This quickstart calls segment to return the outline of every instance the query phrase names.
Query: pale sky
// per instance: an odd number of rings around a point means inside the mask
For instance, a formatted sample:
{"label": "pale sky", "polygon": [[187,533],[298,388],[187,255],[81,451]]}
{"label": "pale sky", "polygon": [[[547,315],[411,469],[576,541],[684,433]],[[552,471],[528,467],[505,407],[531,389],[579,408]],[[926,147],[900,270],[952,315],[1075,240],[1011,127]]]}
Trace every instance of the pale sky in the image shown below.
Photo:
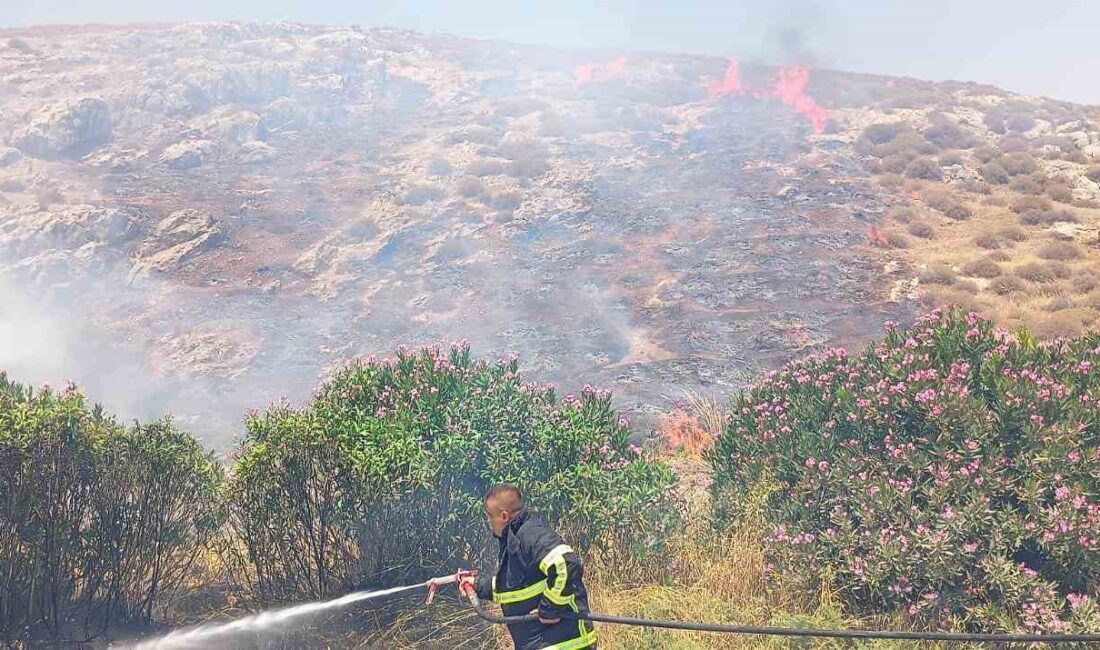
{"label": "pale sky", "polygon": [[819,65],[837,69],[908,76],[936,80],[951,79],[989,83],[1014,91],[1100,105],[1100,0],[751,0],[704,1],[578,0],[465,0],[187,0],[168,2],[149,0],[0,0],[0,26],[23,26],[46,23],[116,23],[241,20],[355,24],[409,28],[424,32],[567,46],[597,46],[621,50],[656,50],[710,54],[777,62],[794,48],[808,51]]}

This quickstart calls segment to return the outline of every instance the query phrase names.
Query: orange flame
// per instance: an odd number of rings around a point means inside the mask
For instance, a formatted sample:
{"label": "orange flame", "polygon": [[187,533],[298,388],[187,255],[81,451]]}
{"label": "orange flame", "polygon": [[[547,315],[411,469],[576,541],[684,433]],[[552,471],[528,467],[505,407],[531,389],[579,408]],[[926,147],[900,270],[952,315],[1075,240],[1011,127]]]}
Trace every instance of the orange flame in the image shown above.
{"label": "orange flame", "polygon": [[774,85],[774,94],[784,104],[791,107],[811,121],[815,133],[821,133],[824,129],[828,116],[826,110],[805,94],[805,88],[809,79],[810,70],[804,67],[794,66],[787,66],[780,69],[778,77]]}
{"label": "orange flame", "polygon": [[731,59],[728,64],[724,79],[720,81],[709,79],[704,80],[704,86],[710,99],[731,95],[748,95],[758,100],[773,97],[779,99],[783,104],[791,107],[810,121],[816,134],[823,131],[828,118],[827,111],[804,93],[809,79],[810,70],[804,67],[788,66],[780,69],[778,77],[769,91],[747,87],[741,80],[738,60]]}
{"label": "orange flame", "polygon": [[576,67],[575,72],[575,81],[577,85],[584,85],[591,82],[593,80],[595,73],[595,64],[583,64]]}
{"label": "orange flame", "polygon": [[736,59],[731,59],[728,64],[724,79],[720,82],[713,80],[706,80],[705,85],[709,97],[714,98],[734,94],[741,94],[745,90],[740,80],[739,63]]}
{"label": "orange flame", "polygon": [[625,75],[627,64],[627,60],[625,56],[619,56],[610,62],[607,67],[607,73],[609,77],[619,77]]}
{"label": "orange flame", "polygon": [[605,66],[593,63],[582,64],[576,67],[574,74],[575,82],[578,86],[582,86],[592,82],[598,77],[602,80],[614,79],[625,75],[627,67],[627,58],[624,56],[619,56],[614,59]]}

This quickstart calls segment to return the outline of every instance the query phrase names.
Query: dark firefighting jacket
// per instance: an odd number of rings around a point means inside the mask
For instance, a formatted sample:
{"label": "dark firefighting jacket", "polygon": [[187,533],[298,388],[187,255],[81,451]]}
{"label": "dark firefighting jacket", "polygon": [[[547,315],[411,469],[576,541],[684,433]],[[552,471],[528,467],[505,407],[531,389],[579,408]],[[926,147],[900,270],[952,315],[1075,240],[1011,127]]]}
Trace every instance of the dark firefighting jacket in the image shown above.
{"label": "dark firefighting jacket", "polygon": [[[583,569],[578,557],[571,547],[565,544],[560,536],[540,520],[521,510],[499,539],[499,567],[495,576],[479,578],[476,587],[479,598],[499,603],[505,616],[525,615],[537,609],[544,619],[560,618],[562,612],[588,613],[587,594],[582,581]],[[574,650],[593,647],[597,641],[592,622],[562,617],[557,624],[545,625],[537,621],[508,625],[509,631],[517,650]]]}

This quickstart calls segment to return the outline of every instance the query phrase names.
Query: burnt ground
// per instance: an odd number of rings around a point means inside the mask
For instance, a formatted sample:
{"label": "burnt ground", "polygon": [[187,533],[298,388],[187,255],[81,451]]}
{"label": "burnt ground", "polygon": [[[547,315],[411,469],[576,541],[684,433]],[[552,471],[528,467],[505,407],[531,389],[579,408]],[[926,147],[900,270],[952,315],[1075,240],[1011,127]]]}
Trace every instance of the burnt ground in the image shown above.
{"label": "burnt ground", "polygon": [[[727,396],[756,372],[821,346],[857,345],[878,333],[885,319],[905,320],[911,307],[885,301],[881,262],[865,246],[867,225],[884,211],[883,199],[866,185],[853,150],[813,134],[803,118],[777,102],[743,97],[707,100],[698,88],[699,71],[721,74],[723,62],[683,57],[638,57],[625,77],[577,87],[570,73],[579,55],[380,32],[337,65],[316,54],[324,28],[302,35],[221,35],[223,42],[198,46],[182,28],[166,31],[135,29],[145,45],[161,41],[166,52],[221,63],[255,59],[255,39],[292,43],[290,82],[280,97],[246,97],[163,117],[135,100],[144,90],[74,63],[54,62],[57,74],[95,78],[116,119],[109,154],[129,157],[127,164],[107,170],[83,160],[23,160],[12,167],[29,179],[24,193],[7,193],[0,207],[19,220],[46,210],[34,193],[52,176],[55,202],[128,209],[138,216],[129,240],[101,247],[100,272],[74,261],[56,277],[22,264],[33,249],[7,247],[7,277],[40,285],[73,312],[85,314],[81,340],[97,340],[96,366],[137,364],[127,380],[107,387],[77,361],[68,366],[93,396],[126,392],[147,396],[154,409],[169,409],[210,443],[224,449],[238,432],[242,413],[283,395],[300,404],[329,366],[354,354],[386,355],[397,347],[469,339],[480,356],[517,352],[526,375],[574,392],[585,382],[612,388],[624,409],[643,416],[665,410],[689,390]],[[141,266],[158,243],[156,224],[184,207],[212,217],[220,237],[168,268]],[[225,122],[275,111],[298,110],[297,124],[252,131],[273,153],[262,163],[241,163]],[[163,161],[167,146],[199,138],[215,143],[200,165],[182,170]],[[127,35],[108,31],[97,42],[116,42],[116,49],[87,47],[85,57],[126,50]],[[344,80],[340,92],[320,92],[311,83],[334,76]],[[153,79],[165,74],[164,61],[143,49]],[[47,47],[58,34],[28,37],[32,47]],[[386,61],[385,74],[364,72],[378,56]],[[36,81],[24,81],[24,105]],[[62,245],[43,235],[39,248]],[[192,94],[207,87],[190,80]]]}

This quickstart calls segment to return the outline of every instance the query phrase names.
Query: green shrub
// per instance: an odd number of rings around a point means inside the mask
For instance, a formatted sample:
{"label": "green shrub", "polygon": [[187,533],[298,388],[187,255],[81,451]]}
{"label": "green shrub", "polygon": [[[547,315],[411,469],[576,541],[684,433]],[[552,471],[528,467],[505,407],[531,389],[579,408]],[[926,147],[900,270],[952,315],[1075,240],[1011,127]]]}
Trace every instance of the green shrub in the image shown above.
{"label": "green shrub", "polygon": [[407,577],[421,568],[488,563],[495,548],[487,539],[481,500],[488,485],[502,480],[521,484],[533,506],[551,522],[566,526],[562,534],[581,550],[611,543],[643,554],[658,546],[674,521],[671,471],[630,444],[628,423],[614,411],[609,394],[586,386],[578,396],[557,397],[553,389],[521,380],[515,360],[492,364],[471,359],[468,345],[399,352],[395,360],[356,360],[337,372],[301,410],[282,403],[250,416],[229,488],[230,519],[248,553],[245,566],[256,579],[257,595],[263,599],[331,595],[356,584],[378,580],[385,568],[387,581]]}
{"label": "green shrub", "polygon": [[714,503],[719,521],[735,522],[745,517],[750,495],[768,494],[766,503],[754,511],[766,517],[769,560],[788,588],[814,593],[824,579],[854,612],[902,614],[919,625],[980,630],[1096,630],[1095,606],[1088,597],[1100,578],[1100,449],[1100,418],[1094,401],[1100,396],[1100,335],[1040,345],[1024,333],[1010,337],[971,313],[933,311],[906,331],[888,323],[886,338],[854,359],[841,350],[830,350],[769,374],[733,401],[730,422],[708,457],[714,472]]}
{"label": "green shrub", "polygon": [[0,639],[17,642],[49,639],[76,642],[93,638],[115,623],[151,622],[185,579],[195,559],[217,529],[216,500],[220,479],[218,467],[193,439],[165,420],[143,426],[123,427],[96,406],[91,408],[73,386],[59,393],[47,388],[37,391],[11,382],[0,372],[0,528]]}

